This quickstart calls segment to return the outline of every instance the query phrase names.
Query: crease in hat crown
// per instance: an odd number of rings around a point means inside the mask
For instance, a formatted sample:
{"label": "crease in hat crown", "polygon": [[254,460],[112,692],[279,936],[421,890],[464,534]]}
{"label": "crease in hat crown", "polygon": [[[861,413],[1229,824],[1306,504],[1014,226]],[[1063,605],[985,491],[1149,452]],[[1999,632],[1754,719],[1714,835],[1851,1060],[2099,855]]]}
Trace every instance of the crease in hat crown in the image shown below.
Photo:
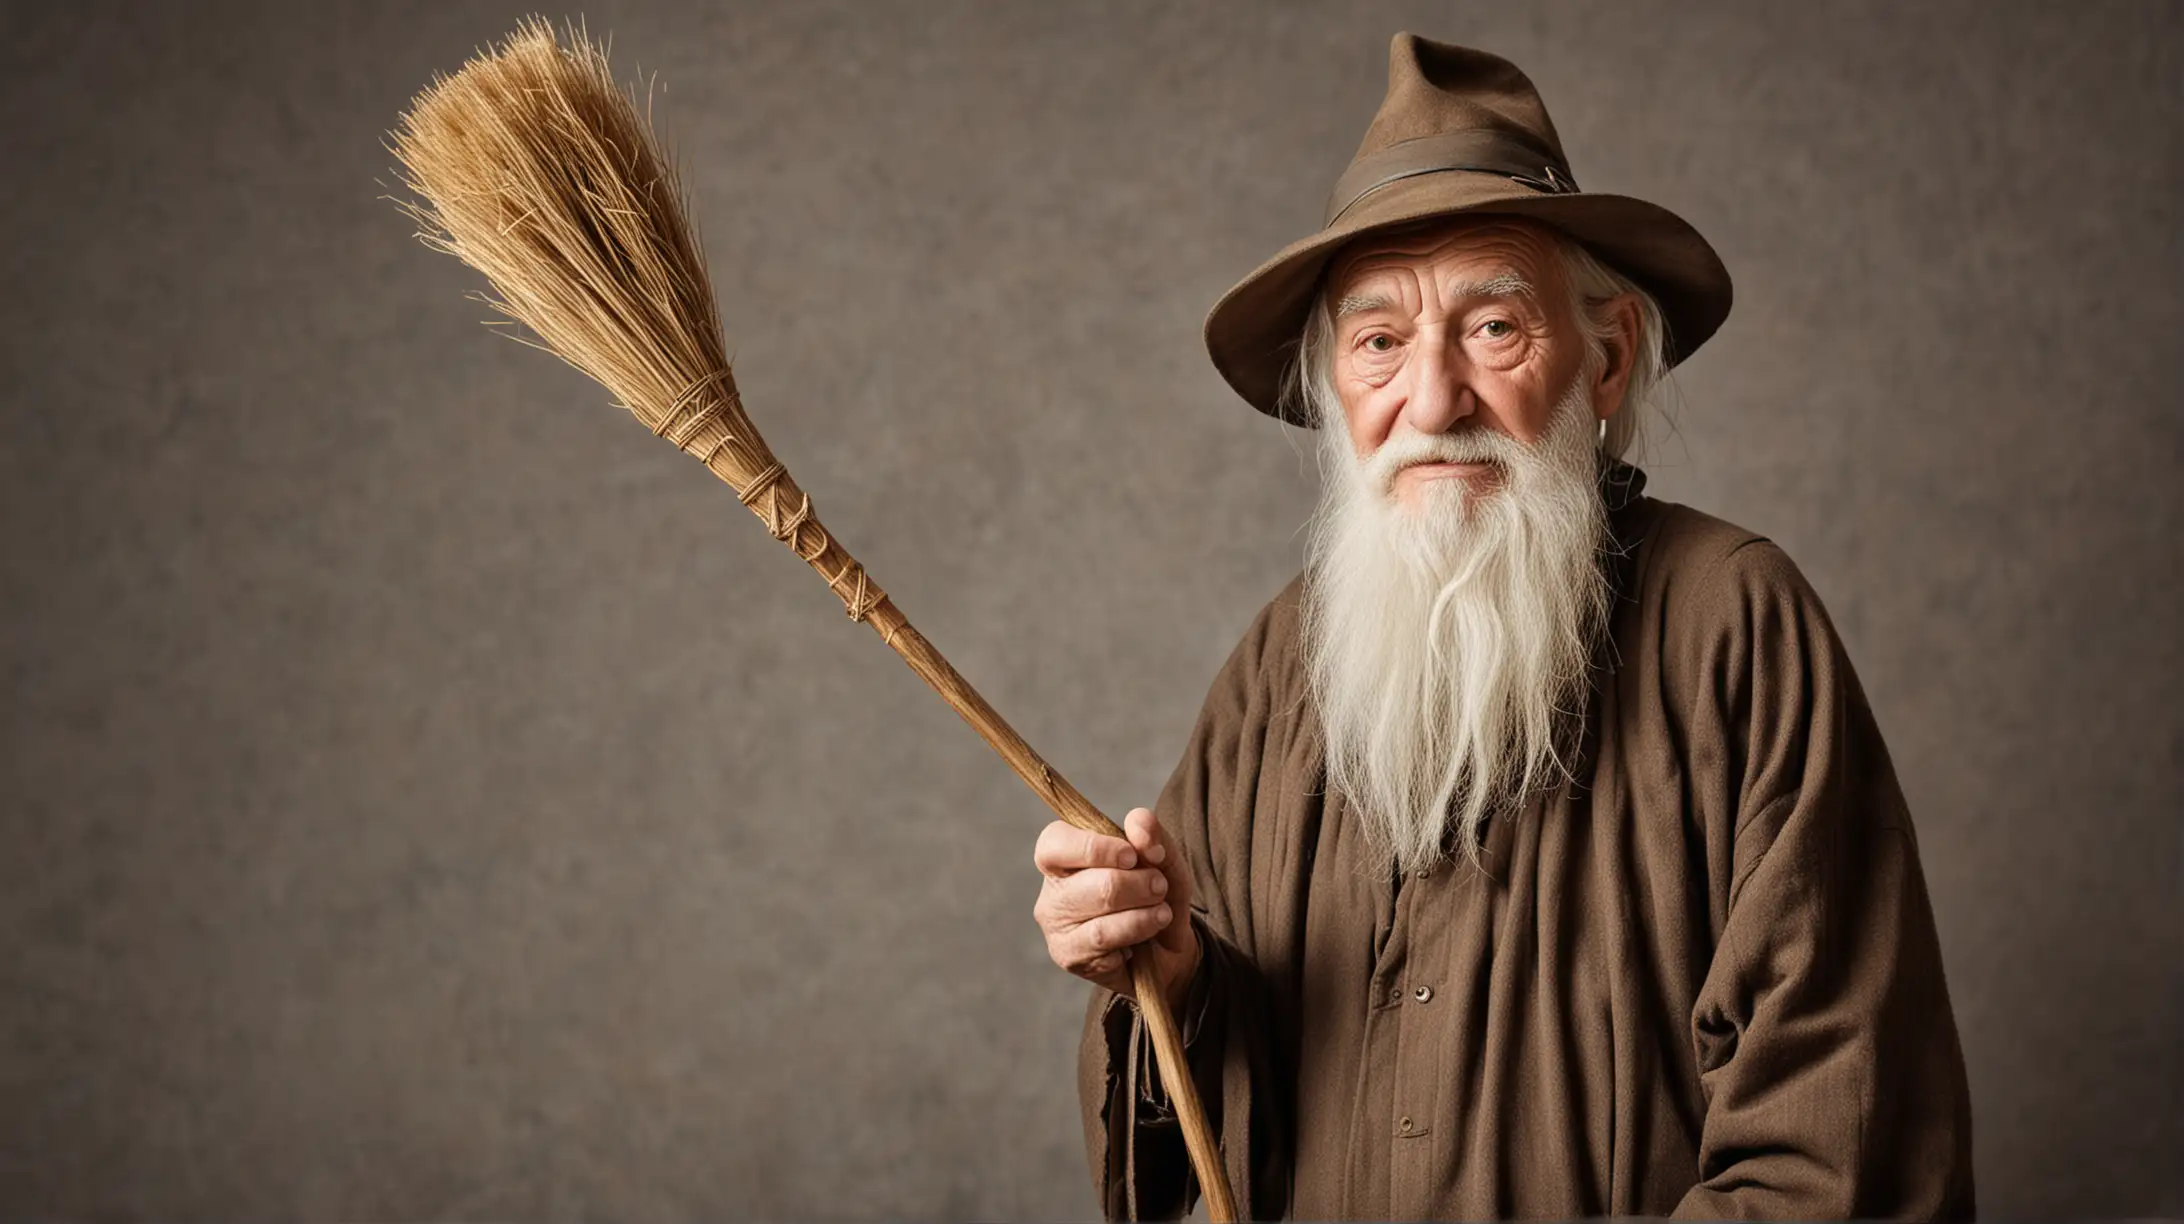
{"label": "crease in hat crown", "polygon": [[1352,159],[1328,195],[1320,231],[1292,244],[1230,289],[1208,314],[1205,332],[1210,357],[1234,390],[1263,412],[1309,426],[1285,410],[1279,389],[1326,261],[1345,243],[1372,231],[1438,217],[1482,212],[1528,216],[1560,228],[1655,296],[1669,321],[1669,364],[1682,360],[1718,327],[1732,299],[1729,278],[1712,248],[1688,223],[1662,207],[1629,197],[1580,191],[1555,127],[1532,80],[1512,62],[1486,51],[1434,41],[1403,31],[1389,45],[1387,90]]}
{"label": "crease in hat crown", "polygon": [[1426,40],[1404,31],[1390,45],[1387,91],[1347,170],[1337,182],[1326,205],[1325,224],[1330,224],[1374,191],[1404,177],[1453,170],[1470,170],[1501,175],[1549,192],[1575,190],[1575,180],[1557,132],[1533,83],[1515,64],[1485,51]]}

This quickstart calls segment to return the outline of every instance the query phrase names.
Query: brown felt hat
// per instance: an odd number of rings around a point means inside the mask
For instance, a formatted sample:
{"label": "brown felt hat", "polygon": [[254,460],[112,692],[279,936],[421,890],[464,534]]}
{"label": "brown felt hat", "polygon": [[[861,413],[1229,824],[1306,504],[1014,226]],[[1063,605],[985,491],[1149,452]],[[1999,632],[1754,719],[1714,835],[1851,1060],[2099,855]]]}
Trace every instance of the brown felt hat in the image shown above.
{"label": "brown felt hat", "polygon": [[1263,412],[1310,426],[1287,411],[1281,389],[1327,263],[1344,244],[1363,234],[1430,218],[1475,213],[1527,216],[1557,227],[1655,296],[1666,320],[1668,364],[1679,363],[1714,333],[1727,315],[1733,298],[1730,277],[1715,251],[1691,225],[1662,207],[1635,198],[1582,191],[1577,186],[1548,113],[1531,81],[1513,64],[1493,54],[1401,33],[1391,43],[1388,91],[1353,160],[1334,186],[1320,231],[1285,248],[1226,293],[1207,316],[1204,336],[1214,364],[1239,395]]}

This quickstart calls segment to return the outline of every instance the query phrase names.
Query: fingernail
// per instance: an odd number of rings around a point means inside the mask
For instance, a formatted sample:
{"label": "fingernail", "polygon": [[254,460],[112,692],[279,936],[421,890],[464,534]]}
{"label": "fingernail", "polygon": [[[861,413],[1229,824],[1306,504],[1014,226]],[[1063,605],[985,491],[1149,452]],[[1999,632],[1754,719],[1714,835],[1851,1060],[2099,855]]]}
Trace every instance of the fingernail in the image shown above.
{"label": "fingernail", "polygon": [[1155,864],[1160,864],[1164,862],[1166,854],[1165,845],[1155,844],[1147,850],[1146,855],[1149,861]]}
{"label": "fingernail", "polygon": [[1156,896],[1164,895],[1168,888],[1168,881],[1164,875],[1156,875],[1153,880],[1152,890]]}
{"label": "fingernail", "polygon": [[1163,924],[1167,923],[1170,919],[1172,915],[1172,909],[1168,904],[1164,903],[1157,908],[1156,915],[1156,920]]}
{"label": "fingernail", "polygon": [[1137,855],[1134,849],[1126,848],[1121,855],[1121,866],[1125,869],[1134,868],[1137,864]]}

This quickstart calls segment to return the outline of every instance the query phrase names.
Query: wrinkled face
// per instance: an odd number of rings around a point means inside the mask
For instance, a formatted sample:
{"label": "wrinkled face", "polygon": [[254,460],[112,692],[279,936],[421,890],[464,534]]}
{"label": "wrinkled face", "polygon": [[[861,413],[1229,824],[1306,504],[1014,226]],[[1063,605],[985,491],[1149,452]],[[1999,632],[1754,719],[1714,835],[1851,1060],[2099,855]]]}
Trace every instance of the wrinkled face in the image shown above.
{"label": "wrinkled face", "polygon": [[[1371,237],[1342,251],[1329,266],[1326,294],[1335,322],[1330,368],[1355,452],[1364,460],[1404,434],[1451,435],[1484,429],[1529,446],[1539,439],[1584,364],[1586,345],[1551,231],[1538,224],[1511,217],[1477,217],[1397,235]],[[1504,468],[1483,449],[1477,462],[1403,461],[1385,492],[1400,504],[1415,505],[1431,482],[1458,481],[1466,498],[1492,496],[1504,483]],[[1604,419],[1619,406],[1628,363],[1610,360],[1591,391],[1595,414]]]}

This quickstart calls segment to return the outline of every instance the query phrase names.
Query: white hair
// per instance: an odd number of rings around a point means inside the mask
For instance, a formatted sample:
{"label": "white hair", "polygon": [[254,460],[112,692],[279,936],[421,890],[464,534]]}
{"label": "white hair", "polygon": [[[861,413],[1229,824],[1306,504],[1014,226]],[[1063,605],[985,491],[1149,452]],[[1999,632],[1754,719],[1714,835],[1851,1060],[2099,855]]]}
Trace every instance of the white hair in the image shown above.
{"label": "white hair", "polygon": [[1626,293],[1634,295],[1640,317],[1631,370],[1621,407],[1608,421],[1600,449],[1611,458],[1623,459],[1639,440],[1649,414],[1657,410],[1652,397],[1667,375],[1667,326],[1656,297],[1594,256],[1589,249],[1558,232],[1556,242],[1572,299],[1577,302],[1589,359],[1597,363],[1606,361],[1606,343],[1618,337],[1612,316],[1602,309],[1607,302]]}
{"label": "white hair", "polygon": [[[1606,512],[1598,491],[1596,448],[1617,454],[1637,428],[1628,423],[1598,443],[1589,387],[1605,364],[1612,325],[1596,307],[1631,284],[1568,242],[1564,267],[1585,319],[1586,349],[1579,374],[1553,410],[1544,434],[1530,445],[1483,427],[1433,435],[1400,432],[1366,457],[1356,456],[1331,376],[1332,318],[1324,299],[1316,305],[1299,354],[1296,389],[1322,427],[1322,497],[1308,541],[1305,634],[1309,681],[1323,728],[1329,785],[1344,794],[1382,860],[1403,871],[1421,870],[1454,851],[1476,865],[1483,826],[1491,816],[1513,812],[1534,790],[1565,780],[1586,701],[1590,656],[1606,618],[1607,586],[1599,555],[1606,540]],[[1498,489],[1482,493],[1457,480],[1427,481],[1409,508],[1392,497],[1396,471],[1420,461],[1496,463],[1503,474]],[[1613,419],[1632,422],[1663,367],[1658,306],[1640,293],[1641,336],[1625,408]]]}

